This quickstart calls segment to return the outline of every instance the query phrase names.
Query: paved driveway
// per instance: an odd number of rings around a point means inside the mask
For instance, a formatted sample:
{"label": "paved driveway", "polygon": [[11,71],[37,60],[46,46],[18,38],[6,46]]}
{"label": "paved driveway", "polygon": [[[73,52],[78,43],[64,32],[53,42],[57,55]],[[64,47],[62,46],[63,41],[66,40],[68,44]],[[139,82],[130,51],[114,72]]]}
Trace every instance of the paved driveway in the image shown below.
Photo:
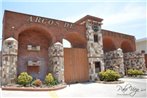
{"label": "paved driveway", "polygon": [[147,96],[147,88],[146,90],[147,83],[147,79],[130,79],[124,78],[120,80],[122,80],[126,82],[122,84],[109,84],[91,83],[83,83],[73,84],[61,90],[53,91],[44,91],[38,92],[40,91],[34,92],[35,91],[30,92],[24,91],[1,91],[1,97],[4,98],[25,98],[29,97],[34,98],[99,98],[97,97],[104,98],[147,98],[144,96]]}

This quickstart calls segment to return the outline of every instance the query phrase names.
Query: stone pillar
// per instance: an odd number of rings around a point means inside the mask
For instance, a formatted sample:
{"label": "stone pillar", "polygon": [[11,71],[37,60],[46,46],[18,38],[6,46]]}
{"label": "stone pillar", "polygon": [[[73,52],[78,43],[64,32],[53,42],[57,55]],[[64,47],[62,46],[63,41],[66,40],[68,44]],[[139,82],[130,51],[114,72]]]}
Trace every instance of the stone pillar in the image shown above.
{"label": "stone pillar", "polygon": [[98,79],[98,72],[96,72],[95,67],[95,63],[98,62],[100,63],[100,70],[99,72],[104,70],[104,65],[103,54],[104,56],[103,49],[102,35],[101,28],[101,23],[99,22],[93,24],[92,22],[88,21],[86,23],[87,32],[86,30],[87,44],[88,55],[89,69],[89,76],[91,81],[95,81],[94,80]]}
{"label": "stone pillar", "polygon": [[17,61],[18,47],[18,43],[16,39],[15,41],[15,39],[11,37],[3,41],[2,50],[2,85],[10,84],[16,82],[17,74]]}
{"label": "stone pillar", "polygon": [[50,47],[49,48],[49,68],[50,66],[54,77],[59,81],[57,82],[64,83],[64,52],[63,45],[60,43],[58,42],[56,43]]}
{"label": "stone pillar", "polygon": [[123,54],[122,49],[118,48],[120,49],[114,50],[116,51],[111,51],[107,52],[104,54],[105,68],[107,69],[111,69],[116,71],[122,75],[120,76],[124,76],[125,74],[124,65]]}

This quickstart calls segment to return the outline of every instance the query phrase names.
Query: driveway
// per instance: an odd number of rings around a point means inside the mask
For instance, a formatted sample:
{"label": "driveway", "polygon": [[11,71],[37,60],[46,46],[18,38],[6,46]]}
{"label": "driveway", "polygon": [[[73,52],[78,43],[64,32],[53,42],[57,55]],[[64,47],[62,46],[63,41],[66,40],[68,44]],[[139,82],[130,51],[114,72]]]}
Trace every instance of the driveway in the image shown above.
{"label": "driveway", "polygon": [[36,91],[38,92],[30,91],[1,91],[1,98],[25,98],[29,97],[34,98],[99,98],[97,97],[104,98],[147,98],[144,96],[147,96],[147,88],[146,90],[147,83],[147,79],[136,79],[122,78],[121,80],[125,81],[125,83],[121,84],[109,84],[91,83],[81,83],[73,84],[69,86],[69,85],[65,88],[60,90],[54,91]]}

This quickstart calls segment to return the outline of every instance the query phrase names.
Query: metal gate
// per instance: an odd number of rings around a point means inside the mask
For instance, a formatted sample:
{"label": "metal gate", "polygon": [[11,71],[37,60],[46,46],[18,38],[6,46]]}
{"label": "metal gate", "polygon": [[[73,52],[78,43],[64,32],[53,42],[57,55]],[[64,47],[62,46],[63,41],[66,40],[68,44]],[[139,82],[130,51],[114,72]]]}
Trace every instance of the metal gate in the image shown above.
{"label": "metal gate", "polygon": [[87,51],[86,49],[76,48],[65,48],[64,51],[64,72],[65,82],[68,83],[72,83],[81,82],[88,81],[89,79],[89,69],[88,64]]}

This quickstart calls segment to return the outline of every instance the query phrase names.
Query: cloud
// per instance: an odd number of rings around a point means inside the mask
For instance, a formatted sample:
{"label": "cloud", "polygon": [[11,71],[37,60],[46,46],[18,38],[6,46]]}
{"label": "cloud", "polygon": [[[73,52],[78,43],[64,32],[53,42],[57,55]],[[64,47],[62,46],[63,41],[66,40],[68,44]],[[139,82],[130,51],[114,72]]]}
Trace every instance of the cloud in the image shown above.
{"label": "cloud", "polygon": [[102,28],[118,32],[122,32],[126,34],[133,35],[138,39],[143,37],[146,36],[147,38],[146,31],[146,22],[147,14],[146,7],[145,3],[137,2],[120,3],[116,3],[112,2],[114,3],[108,3],[98,4],[97,6],[91,7],[89,8],[91,9],[86,10],[82,13],[77,15],[78,14],[74,13],[76,15],[72,15],[72,17],[67,17],[64,19],[62,20],[71,21],[69,22],[74,22],[88,14],[104,19],[103,22]]}
{"label": "cloud", "polygon": [[146,12],[147,14],[145,5],[141,5],[144,3],[131,3],[133,2],[124,4],[118,3],[111,3],[107,4],[109,3],[103,5],[103,6],[99,4],[99,5],[95,7],[91,7],[90,9],[84,11],[83,13],[76,15],[76,12],[75,15],[64,18],[63,20],[71,22],[74,22],[88,14],[93,15],[97,17],[103,18],[105,20],[103,21],[104,25],[103,26],[105,27],[113,25],[122,24],[123,24],[134,21],[142,19],[146,20],[145,19],[147,18],[146,14]]}
{"label": "cloud", "polygon": [[2,0],[0,1],[7,2],[144,2],[147,0]]}
{"label": "cloud", "polygon": [[143,6],[139,5],[129,4],[130,5],[126,5],[123,9],[116,13],[111,14],[113,15],[107,16],[104,20],[104,25],[107,26],[112,25],[121,24],[129,22],[138,20],[139,19],[145,19],[146,17],[146,8]]}

